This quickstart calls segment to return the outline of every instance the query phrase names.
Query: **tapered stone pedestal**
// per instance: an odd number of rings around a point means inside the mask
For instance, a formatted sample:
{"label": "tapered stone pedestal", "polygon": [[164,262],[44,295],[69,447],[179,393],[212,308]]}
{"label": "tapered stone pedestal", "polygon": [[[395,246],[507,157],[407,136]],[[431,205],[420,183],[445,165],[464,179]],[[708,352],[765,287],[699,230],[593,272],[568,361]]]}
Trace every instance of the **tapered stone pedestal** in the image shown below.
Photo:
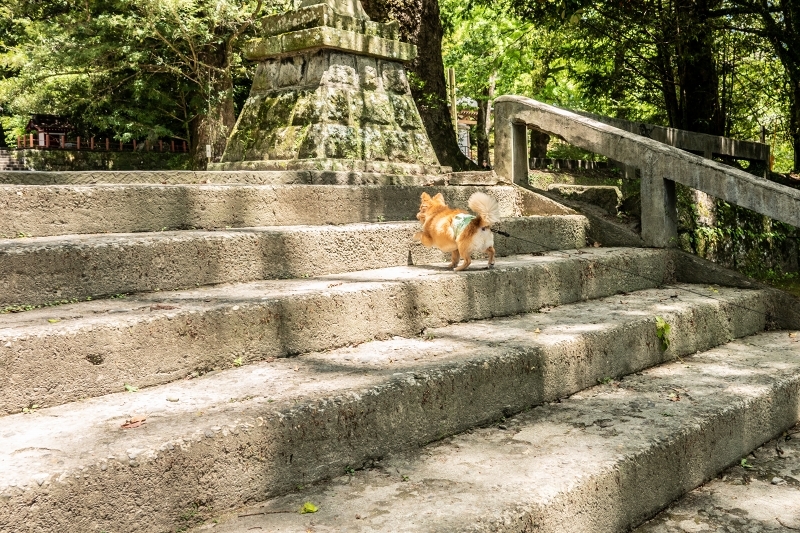
{"label": "tapered stone pedestal", "polygon": [[250,95],[233,130],[221,162],[209,167],[215,170],[339,170],[420,174],[437,173],[441,170],[412,97],[403,62],[415,58],[417,47],[398,41],[398,25],[370,22],[356,1],[342,7],[332,2],[306,6],[284,14],[267,17],[262,21],[262,37],[248,43],[246,58],[259,62]]}

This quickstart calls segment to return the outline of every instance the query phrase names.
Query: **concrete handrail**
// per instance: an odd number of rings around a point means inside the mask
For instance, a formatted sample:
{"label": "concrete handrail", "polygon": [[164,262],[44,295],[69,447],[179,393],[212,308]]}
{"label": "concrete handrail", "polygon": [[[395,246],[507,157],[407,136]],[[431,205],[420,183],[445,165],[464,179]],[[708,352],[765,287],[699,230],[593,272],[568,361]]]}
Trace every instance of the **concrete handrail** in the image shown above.
{"label": "concrete handrail", "polygon": [[758,161],[768,164],[770,156],[770,146],[764,143],[751,141],[746,141],[666,127],[616,118],[608,117],[581,111],[575,111],[580,115],[632,133],[641,135],[671,146],[697,154],[709,159],[715,155],[726,156],[741,160]]}
{"label": "concrete handrail", "polygon": [[682,184],[796,227],[800,227],[800,191],[765,180],[739,170],[581,115],[527,98],[516,96],[503,96],[495,100],[495,170],[498,175],[516,183],[528,183],[528,158],[526,131],[529,126],[560,137],[570,144],[637,168],[641,170],[642,237],[648,245],[660,247],[674,246],[677,241],[677,215],[675,181]]}

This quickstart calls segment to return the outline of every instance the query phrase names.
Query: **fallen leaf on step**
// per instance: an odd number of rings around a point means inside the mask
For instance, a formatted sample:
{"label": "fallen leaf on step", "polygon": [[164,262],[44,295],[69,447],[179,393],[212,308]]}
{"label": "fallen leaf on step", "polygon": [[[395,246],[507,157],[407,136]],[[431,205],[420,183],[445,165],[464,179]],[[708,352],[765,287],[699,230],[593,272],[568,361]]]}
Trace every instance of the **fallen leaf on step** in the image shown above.
{"label": "fallen leaf on step", "polygon": [[537,334],[541,333],[541,330],[538,328],[537,327],[534,331],[535,334]]}
{"label": "fallen leaf on step", "polygon": [[171,310],[176,309],[179,307],[178,306],[163,304],[155,304],[150,306],[150,310],[152,311],[157,310]]}
{"label": "fallen leaf on step", "polygon": [[602,246],[601,245],[599,242],[594,242],[593,245],[593,247],[597,248]]}
{"label": "fallen leaf on step", "polygon": [[125,429],[131,429],[139,427],[143,424],[147,417],[142,416],[138,416],[130,419],[125,422],[121,427]]}
{"label": "fallen leaf on step", "polygon": [[797,333],[796,332],[794,333],[790,333],[789,336],[791,338],[793,338],[797,337]]}
{"label": "fallen leaf on step", "polygon": [[50,318],[52,319],[48,319],[48,322],[52,324],[52,323],[56,323],[60,321],[60,319],[54,318]]}

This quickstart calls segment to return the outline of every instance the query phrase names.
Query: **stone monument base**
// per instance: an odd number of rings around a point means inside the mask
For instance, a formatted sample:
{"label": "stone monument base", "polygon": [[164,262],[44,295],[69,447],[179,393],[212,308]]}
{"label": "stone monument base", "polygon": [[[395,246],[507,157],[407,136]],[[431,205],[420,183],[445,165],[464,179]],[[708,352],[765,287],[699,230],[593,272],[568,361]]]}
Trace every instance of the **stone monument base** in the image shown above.
{"label": "stone monument base", "polygon": [[258,62],[250,94],[231,134],[221,162],[209,166],[210,170],[321,170],[393,173],[397,174],[437,174],[447,170],[440,167],[412,96],[403,63],[416,55],[415,46],[399,42],[397,24],[381,24],[343,14],[323,3],[263,19],[262,27],[265,37],[249,42],[245,57]]}
{"label": "stone monument base", "polygon": [[346,159],[318,158],[320,159],[270,160],[242,161],[213,163],[208,165],[208,171],[235,171],[239,170],[256,171],[285,171],[289,170],[308,171],[365,172],[398,175],[424,175],[446,173],[453,171],[450,167],[442,167],[438,165],[427,165],[380,161],[370,161]]}

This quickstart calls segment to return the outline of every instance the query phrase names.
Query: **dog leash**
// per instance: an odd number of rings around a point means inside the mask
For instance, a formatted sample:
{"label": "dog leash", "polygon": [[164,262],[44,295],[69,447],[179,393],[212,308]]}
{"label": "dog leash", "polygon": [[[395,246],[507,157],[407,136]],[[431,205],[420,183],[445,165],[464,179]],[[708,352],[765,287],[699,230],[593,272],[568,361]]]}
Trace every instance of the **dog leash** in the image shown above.
{"label": "dog leash", "polygon": [[[663,282],[636,272],[629,271],[612,265],[602,265],[605,267],[649,281],[658,287],[684,291],[699,296],[737,307],[747,311],[763,315],[766,318],[770,318],[770,314],[766,312],[749,308],[749,307],[733,302],[726,301],[704,293],[683,287],[663,284]],[[513,238],[539,247],[549,252],[559,253],[572,258],[590,263],[589,260],[578,256],[578,254],[572,254],[563,250],[550,247],[539,242],[518,237],[497,229],[491,229],[492,232],[507,238]],[[586,252],[580,253],[585,254]]]}

